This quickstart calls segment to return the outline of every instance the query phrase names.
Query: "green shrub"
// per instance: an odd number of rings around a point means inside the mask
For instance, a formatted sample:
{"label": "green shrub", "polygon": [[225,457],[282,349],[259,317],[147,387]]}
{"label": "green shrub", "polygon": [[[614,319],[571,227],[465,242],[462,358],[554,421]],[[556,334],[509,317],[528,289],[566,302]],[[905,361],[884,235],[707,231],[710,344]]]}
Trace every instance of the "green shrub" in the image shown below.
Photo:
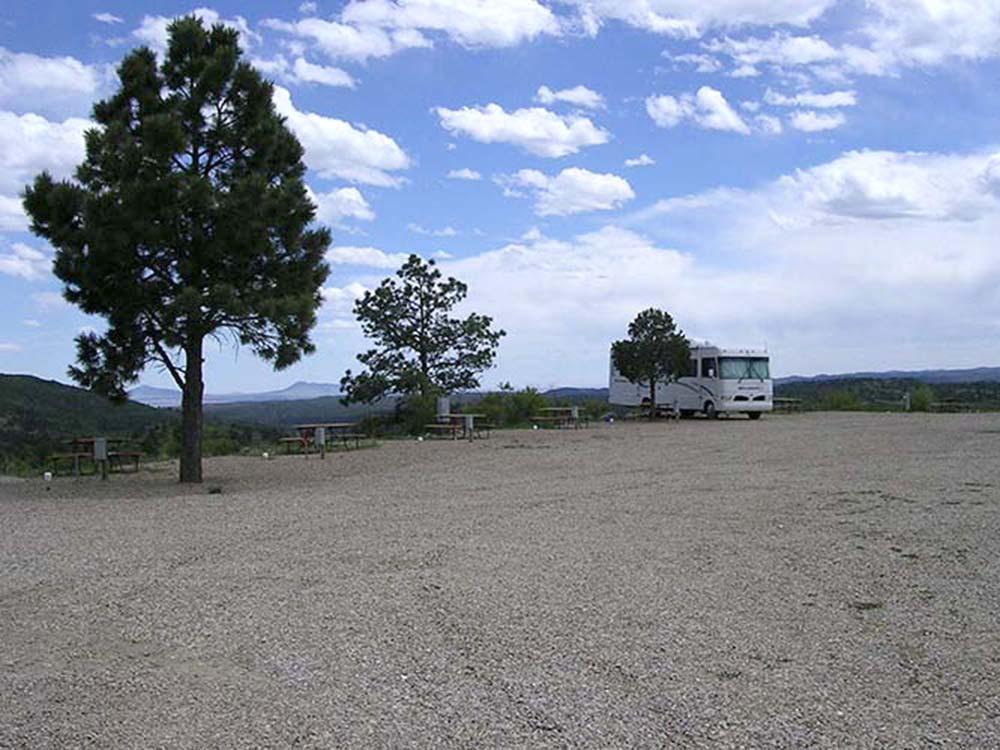
{"label": "green shrub", "polygon": [[825,410],[844,411],[850,411],[863,410],[864,405],[857,394],[843,390],[835,390],[824,395],[821,401],[821,408]]}
{"label": "green shrub", "polygon": [[411,435],[420,435],[426,432],[426,425],[434,422],[436,418],[436,396],[423,397],[418,394],[414,394],[399,402],[397,406],[396,420],[402,427],[403,431]]}
{"label": "green shrub", "polygon": [[527,387],[522,390],[508,393],[506,424],[511,425],[528,423],[533,416],[538,414],[540,410],[549,405],[546,400],[535,388]]}
{"label": "green shrub", "polygon": [[930,410],[930,406],[934,399],[934,394],[930,387],[925,384],[920,384],[914,388],[911,394],[910,407],[912,411],[926,412]]}

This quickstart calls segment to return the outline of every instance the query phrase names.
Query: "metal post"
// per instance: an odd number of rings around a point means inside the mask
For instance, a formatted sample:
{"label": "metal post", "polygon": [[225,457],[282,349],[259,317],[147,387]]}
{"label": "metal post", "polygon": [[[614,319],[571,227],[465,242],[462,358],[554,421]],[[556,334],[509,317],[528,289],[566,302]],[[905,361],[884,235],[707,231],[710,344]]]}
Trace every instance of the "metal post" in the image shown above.
{"label": "metal post", "polygon": [[93,450],[93,457],[94,461],[100,464],[102,480],[107,480],[108,476],[108,464],[107,441],[106,437],[98,437],[94,439]]}
{"label": "metal post", "polygon": [[474,416],[470,415],[465,415],[465,429],[468,439],[471,441],[473,438]]}
{"label": "metal post", "polygon": [[325,434],[325,427],[317,427],[314,432],[314,441],[319,447],[321,458],[325,458],[325,449],[326,445]]}
{"label": "metal post", "polygon": [[450,415],[450,397],[446,396],[437,397],[436,404],[436,421],[441,422],[446,421],[448,413]]}

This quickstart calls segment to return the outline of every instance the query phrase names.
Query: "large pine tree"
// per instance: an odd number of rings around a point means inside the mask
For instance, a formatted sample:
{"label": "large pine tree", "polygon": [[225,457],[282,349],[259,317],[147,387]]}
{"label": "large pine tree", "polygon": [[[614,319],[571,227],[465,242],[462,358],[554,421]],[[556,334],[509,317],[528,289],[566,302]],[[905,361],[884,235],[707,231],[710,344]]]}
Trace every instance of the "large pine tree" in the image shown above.
{"label": "large pine tree", "polygon": [[183,17],[169,25],[169,45],[161,64],[152,50],[140,47],[125,57],[118,69],[119,90],[92,108],[96,126],[86,134],[86,157],[71,181],[56,182],[45,172],[25,191],[24,204],[34,231],[55,247],[54,273],[64,282],[64,297],[87,313],[105,317],[108,326],[103,334],[85,333],[77,338],[78,361],[69,374],[84,386],[121,400],[148,364],[165,367],[182,391],[181,482],[201,482],[201,451],[204,339],[226,337],[249,348],[280,370],[314,349],[310,336],[328,269],[322,260],[330,239],[327,229],[309,228],[316,212],[304,186],[303,148],[274,109],[271,84],[243,59],[236,31],[219,24],[208,29],[195,17]]}

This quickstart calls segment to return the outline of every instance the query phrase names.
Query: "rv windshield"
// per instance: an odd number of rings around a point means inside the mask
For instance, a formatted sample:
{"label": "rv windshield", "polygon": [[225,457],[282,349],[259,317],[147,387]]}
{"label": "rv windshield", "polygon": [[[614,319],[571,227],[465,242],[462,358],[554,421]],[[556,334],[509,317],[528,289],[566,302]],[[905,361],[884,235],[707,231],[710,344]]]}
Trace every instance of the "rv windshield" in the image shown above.
{"label": "rv windshield", "polygon": [[734,380],[743,379],[757,379],[764,380],[769,379],[769,362],[767,358],[759,357],[721,357],[720,362],[720,378]]}

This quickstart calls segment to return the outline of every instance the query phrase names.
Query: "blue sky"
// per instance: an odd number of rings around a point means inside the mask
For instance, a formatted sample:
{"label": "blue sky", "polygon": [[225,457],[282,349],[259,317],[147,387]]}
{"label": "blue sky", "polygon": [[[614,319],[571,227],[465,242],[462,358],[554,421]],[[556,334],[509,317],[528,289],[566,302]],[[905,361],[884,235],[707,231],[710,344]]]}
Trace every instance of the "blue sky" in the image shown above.
{"label": "blue sky", "polygon": [[[28,232],[17,193],[42,168],[66,177],[79,161],[91,103],[114,89],[114,64],[133,46],[162,47],[168,18],[190,12],[240,28],[248,57],[278,85],[275,102],[303,143],[321,221],[333,228],[330,277],[315,337],[317,353],[278,374],[247,352],[210,346],[206,380],[212,392],[271,389],[299,380],[337,381],[364,344],[350,311],[354,298],[389,274],[409,251],[431,257],[470,285],[468,308],[493,315],[508,334],[484,385],[602,385],[607,379],[607,350],[637,311],[649,306],[668,308],[689,335],[731,345],[768,345],[776,374],[995,364],[1000,323],[1000,202],[1000,87],[1000,4],[986,0],[584,0],[365,0],[305,3],[52,2],[11,0],[0,11],[0,369],[65,380],[77,331],[102,326],[64,303],[49,268],[52,249]],[[168,386],[168,376],[151,368],[142,382]]]}

